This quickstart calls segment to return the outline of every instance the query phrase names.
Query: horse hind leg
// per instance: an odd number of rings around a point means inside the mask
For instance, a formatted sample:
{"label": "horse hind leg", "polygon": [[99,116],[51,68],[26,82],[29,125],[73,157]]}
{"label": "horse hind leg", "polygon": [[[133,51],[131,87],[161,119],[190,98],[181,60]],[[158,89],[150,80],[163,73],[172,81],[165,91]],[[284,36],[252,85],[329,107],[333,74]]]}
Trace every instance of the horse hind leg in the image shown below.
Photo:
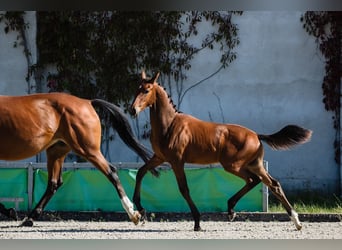
{"label": "horse hind leg", "polygon": [[121,201],[121,203],[123,207],[127,213],[132,222],[136,225],[139,223],[141,215],[138,211],[134,211],[134,207],[133,204],[127,196],[125,191],[118,176],[116,167],[107,162],[103,155],[102,154],[99,150],[94,150],[94,152],[90,153],[92,151],[87,150],[88,154],[84,154],[83,157],[86,159],[99,169],[109,180],[112,183],[116,190]]}
{"label": "horse hind leg", "polygon": [[284,207],[288,214],[292,222],[294,223],[297,230],[301,230],[302,226],[300,221],[299,220],[297,212],[295,211],[287,199],[285,194],[282,188],[280,183],[269,174],[263,167],[260,166],[256,168],[250,168],[261,180],[271,191],[274,195],[281,203]]}
{"label": "horse hind leg", "polygon": [[280,183],[269,175],[270,174],[267,174],[272,183],[268,185],[268,186],[277,199],[280,201],[286,210],[292,222],[294,223],[297,230],[301,230],[302,226],[300,220],[299,222],[298,214],[293,208],[287,199],[285,194],[282,188]]}
{"label": "horse hind leg", "polygon": [[62,179],[62,175],[61,171],[64,160],[68,152],[70,152],[70,148],[65,144],[61,142],[58,142],[47,149],[47,162],[48,178],[48,182],[46,190],[39,202],[26,218],[25,218],[21,224],[21,226],[33,226],[33,221],[41,216],[43,210],[49,201],[63,183]]}
{"label": "horse hind leg", "polygon": [[139,212],[134,210],[134,206],[130,199],[128,198],[119,178],[117,172],[117,168],[109,163],[108,163],[110,171],[107,175],[107,177],[115,187],[121,201],[122,207],[124,208],[128,215],[131,221],[136,225],[140,222],[141,215]]}

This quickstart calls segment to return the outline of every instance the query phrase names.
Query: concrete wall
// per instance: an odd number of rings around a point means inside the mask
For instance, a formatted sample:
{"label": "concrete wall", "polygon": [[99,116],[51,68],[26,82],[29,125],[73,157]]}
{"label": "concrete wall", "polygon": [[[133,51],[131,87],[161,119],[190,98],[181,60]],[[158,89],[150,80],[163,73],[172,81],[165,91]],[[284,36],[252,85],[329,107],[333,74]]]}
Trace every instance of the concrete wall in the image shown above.
{"label": "concrete wall", "polygon": [[[333,143],[335,132],[332,126],[332,114],[325,111],[322,101],[322,92],[321,85],[324,74],[324,60],[317,49],[314,39],[305,32],[300,21],[301,12],[244,12],[243,16],[235,18],[240,30],[239,34],[241,42],[237,49],[238,58],[228,69],[212,78],[193,91],[187,97],[187,102],[183,106],[184,111],[207,120],[209,111],[215,121],[220,121],[220,115],[218,111],[218,101],[213,92],[219,97],[224,113],[225,122],[236,123],[246,126],[260,133],[273,133],[287,124],[294,123],[314,130],[311,142],[286,152],[274,152],[266,145],[265,159],[269,161],[269,171],[274,177],[278,178],[286,189],[317,189],[331,191],[338,189],[339,179],[339,168],[334,161]],[[192,70],[197,78],[203,77],[218,66],[199,58]],[[202,58],[210,58],[210,52]],[[196,78],[189,76],[189,80]]]}
{"label": "concrete wall", "polygon": [[[0,22],[0,73],[0,94],[5,95],[21,95],[26,94],[33,89],[31,87],[29,90],[28,82],[24,79],[27,75],[27,66],[28,64],[25,56],[23,52],[24,48],[23,46],[19,45],[15,48],[13,46],[14,42],[17,41],[18,32],[12,31],[7,34],[5,34],[4,30],[5,26],[4,22]],[[33,64],[36,63],[37,53],[36,45],[35,41],[36,33],[36,26],[35,11],[28,11],[24,17],[26,22],[29,24],[29,28],[26,32],[28,39],[28,47],[31,53],[30,59]],[[18,43],[21,41],[20,39]]]}
{"label": "concrete wall", "polygon": [[[337,190],[339,181],[339,169],[333,158],[333,144],[335,132],[332,126],[331,114],[325,111],[322,101],[322,92],[321,85],[324,74],[324,60],[321,56],[312,37],[308,36],[299,20],[301,12],[245,12],[244,15],[235,19],[239,26],[240,30],[239,34],[241,43],[237,49],[238,57],[227,71],[208,81],[208,85],[203,85],[191,94],[187,107],[190,112],[205,119],[204,105],[195,105],[198,101],[195,96],[206,91],[209,97],[207,103],[213,104],[206,109],[214,114],[216,98],[210,92],[215,92],[220,98],[225,117],[227,122],[244,125],[260,133],[271,133],[277,131],[285,125],[291,123],[297,124],[312,129],[314,133],[311,142],[291,151],[281,152],[271,151],[267,145],[265,157],[269,162],[269,170],[272,175],[280,180],[286,189],[319,189],[328,191]],[[196,72],[205,72],[205,63],[201,68],[197,68]],[[204,90],[209,84],[213,87],[208,90]],[[220,118],[216,114],[215,121]]]}
{"label": "concrete wall", "polygon": [[[265,158],[269,163],[269,172],[282,183],[285,191],[306,190],[318,190],[325,193],[338,192],[340,184],[339,167],[334,161],[334,153],[333,144],[335,132],[332,126],[332,114],[325,111],[322,101],[322,92],[321,85],[324,74],[324,60],[316,46],[314,39],[305,32],[300,21],[301,12],[277,12],[245,11],[242,16],[235,16],[233,21],[237,23],[239,28],[240,45],[236,48],[237,58],[231,65],[187,93],[179,109],[184,112],[205,120],[212,120],[217,122],[236,123],[247,127],[260,133],[272,133],[277,131],[287,124],[296,124],[314,130],[312,141],[289,151],[273,151],[265,144]],[[4,35],[0,25],[0,58],[0,69],[2,73],[0,79],[0,90],[2,94],[27,94],[27,84],[25,80],[26,69],[27,65],[21,49],[13,49],[12,45],[15,35]],[[204,50],[193,62],[185,84],[186,88],[203,79],[214,72],[219,68],[219,51]],[[120,139],[116,139],[110,148],[110,160],[114,162],[122,162],[141,161],[135,154],[122,143]],[[148,123],[148,111],[141,113],[138,120],[132,120],[132,125],[137,133],[143,131],[143,125]],[[202,29],[206,30],[209,26],[204,24]],[[145,145],[150,146],[149,141],[143,141]],[[177,96],[173,92],[173,97],[177,102]]]}

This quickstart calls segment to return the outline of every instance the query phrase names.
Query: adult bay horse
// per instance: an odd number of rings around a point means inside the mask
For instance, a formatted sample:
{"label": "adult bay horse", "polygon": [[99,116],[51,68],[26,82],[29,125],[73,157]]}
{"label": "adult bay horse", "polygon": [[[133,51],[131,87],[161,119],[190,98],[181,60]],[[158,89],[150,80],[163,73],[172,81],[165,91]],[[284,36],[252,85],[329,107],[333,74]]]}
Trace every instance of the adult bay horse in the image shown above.
{"label": "adult bay horse", "polygon": [[308,130],[295,125],[286,126],[278,132],[270,135],[260,135],[242,126],[231,124],[220,124],[203,121],[189,115],[178,112],[175,108],[163,87],[157,83],[159,72],[151,79],[146,79],[146,75],[142,71],[142,82],[132,103],[130,113],[135,116],[147,107],[150,107],[151,139],[152,148],[155,154],[145,165],[138,170],[133,200],[143,219],[146,213],[141,204],[140,197],[141,182],[147,171],[152,169],[164,162],[169,162],[175,175],[179,189],[189,206],[194,220],[194,231],[200,230],[200,214],[190,195],[184,170],[184,163],[205,164],[220,163],[225,170],[243,179],[247,183],[227,201],[229,220],[234,220],[235,214],[233,209],[236,204],[245,194],[262,181],[282,204],[298,230],[302,228],[298,215],[288,201],[279,182],[266,171],[263,165],[264,150],[261,141],[264,141],[276,150],[287,149],[295,145],[306,142],[310,139],[312,132]]}
{"label": "adult bay horse", "polygon": [[[90,162],[104,174],[114,186],[119,196],[123,207],[132,221],[137,224],[140,218],[139,212],[133,210],[133,204],[127,196],[118,176],[116,167],[107,162],[100,150],[101,136],[101,122],[94,107],[100,107],[111,114],[110,118],[113,127],[118,133],[124,142],[140,156],[146,163],[152,155],[134,136],[126,116],[117,106],[100,99],[89,100],[80,98],[64,93],[47,93],[22,96],[0,96],[0,160],[19,160],[33,156],[46,149],[47,159],[48,181],[46,190],[39,202],[24,220],[21,225],[26,226],[33,226],[33,220],[38,218],[46,205],[53,195],[62,184],[62,165],[67,154],[72,151]],[[17,219],[16,211],[12,208],[7,209],[0,203],[0,212],[12,218]]]}

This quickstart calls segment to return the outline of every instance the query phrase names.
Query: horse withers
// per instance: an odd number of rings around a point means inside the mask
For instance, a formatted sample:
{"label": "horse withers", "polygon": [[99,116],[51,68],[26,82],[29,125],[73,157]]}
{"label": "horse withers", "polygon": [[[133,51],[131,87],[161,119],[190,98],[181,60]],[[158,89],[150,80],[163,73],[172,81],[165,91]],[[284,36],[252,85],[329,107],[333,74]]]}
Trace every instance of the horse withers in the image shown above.
{"label": "horse withers", "polygon": [[[137,224],[140,218],[139,212],[133,210],[133,204],[127,196],[118,176],[116,167],[106,161],[100,150],[101,138],[101,122],[94,107],[99,107],[110,113],[110,117],[113,128],[117,131],[123,141],[132,149],[146,162],[151,158],[152,154],[135,138],[127,118],[119,107],[100,99],[89,100],[80,98],[64,93],[48,93],[20,96],[0,96],[0,159],[14,161],[31,157],[46,149],[47,159],[48,182],[46,190],[39,202],[24,220],[21,225],[26,226],[33,226],[33,220],[39,217],[47,203],[62,184],[62,165],[67,154],[72,151],[90,162],[105,175],[114,186],[121,201],[123,207],[132,221]],[[12,208],[6,209],[4,205],[0,203],[0,212],[13,219],[17,219],[16,211]]]}
{"label": "horse withers", "polygon": [[307,142],[311,137],[312,131],[295,125],[288,125],[276,133],[269,135],[262,135],[242,126],[233,124],[221,124],[199,120],[194,117],[177,111],[164,88],[157,83],[159,72],[151,79],[146,79],[146,75],[142,71],[142,80],[131,106],[131,114],[136,116],[143,110],[149,106],[150,112],[151,134],[150,138],[154,154],[150,161],[138,170],[133,198],[133,202],[142,215],[142,219],[146,217],[144,209],[141,204],[140,197],[141,183],[146,172],[165,162],[169,162],[173,170],[181,193],[188,204],[195,222],[194,231],[200,230],[200,214],[190,194],[184,170],[184,163],[205,164],[220,163],[225,170],[243,179],[246,184],[227,201],[229,219],[233,220],[236,214],[233,210],[236,204],[244,195],[261,182],[268,186],[275,196],[282,204],[298,230],[302,228],[298,215],[288,201],[279,182],[266,171],[263,165],[264,151],[262,141],[264,141],[276,150],[288,149],[295,145]]}

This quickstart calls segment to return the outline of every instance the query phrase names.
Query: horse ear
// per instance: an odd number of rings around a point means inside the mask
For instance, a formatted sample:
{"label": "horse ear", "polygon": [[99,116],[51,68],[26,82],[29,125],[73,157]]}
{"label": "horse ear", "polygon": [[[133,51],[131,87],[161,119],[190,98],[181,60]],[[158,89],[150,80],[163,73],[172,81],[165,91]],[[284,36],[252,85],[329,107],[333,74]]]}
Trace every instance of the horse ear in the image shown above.
{"label": "horse ear", "polygon": [[157,72],[153,78],[152,78],[151,82],[156,83],[157,80],[160,74],[160,72]]}
{"label": "horse ear", "polygon": [[146,79],[146,74],[144,70],[142,70],[141,74],[141,78],[142,80]]}

